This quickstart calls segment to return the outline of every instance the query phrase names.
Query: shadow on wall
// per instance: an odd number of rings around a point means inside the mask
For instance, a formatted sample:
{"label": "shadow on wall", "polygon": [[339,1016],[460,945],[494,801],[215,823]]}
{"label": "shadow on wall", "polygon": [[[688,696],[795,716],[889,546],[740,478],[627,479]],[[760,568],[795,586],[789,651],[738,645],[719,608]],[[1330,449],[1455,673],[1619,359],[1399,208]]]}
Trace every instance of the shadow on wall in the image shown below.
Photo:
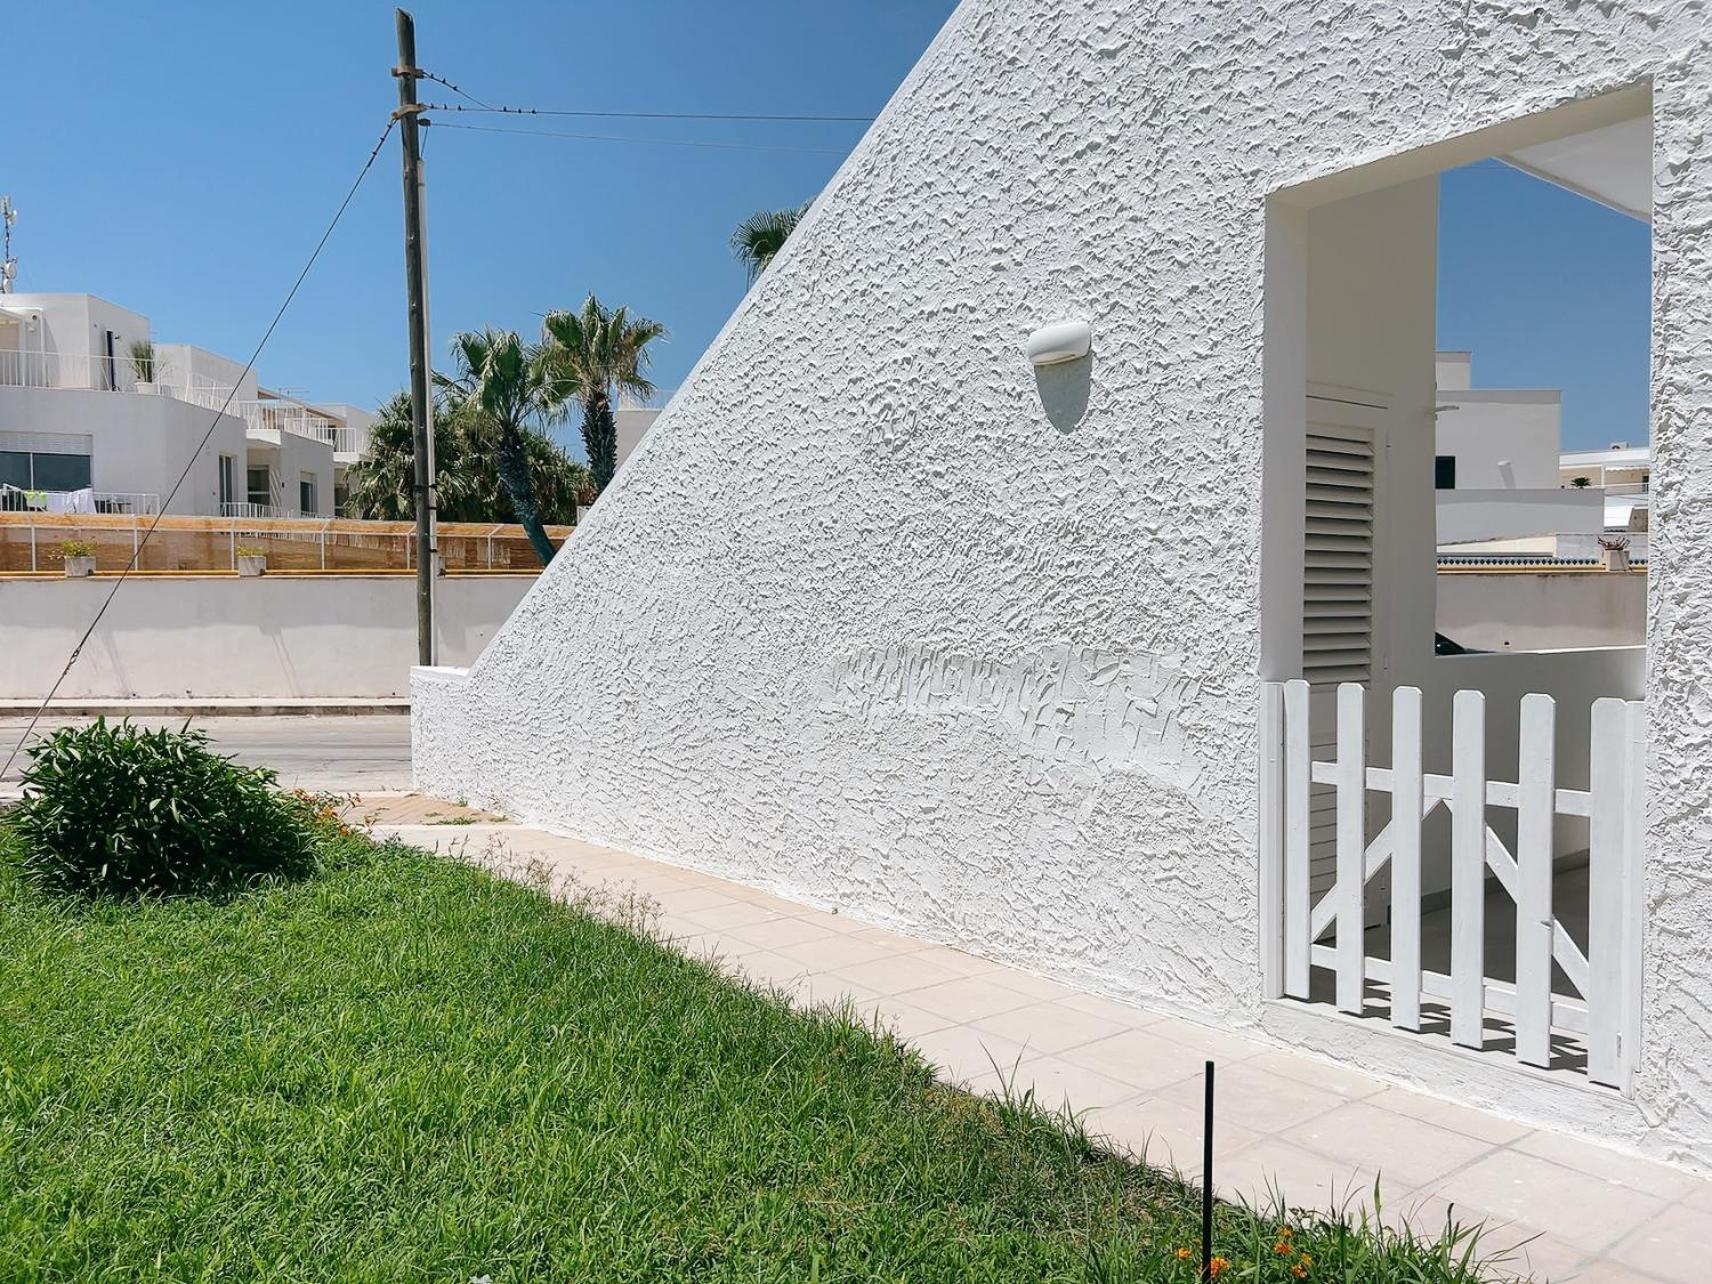
{"label": "shadow on wall", "polygon": [[1037,387],[1046,416],[1056,429],[1063,433],[1072,432],[1079,424],[1087,410],[1091,388],[1091,379],[1095,358],[1092,353],[1080,359],[1034,368]]}

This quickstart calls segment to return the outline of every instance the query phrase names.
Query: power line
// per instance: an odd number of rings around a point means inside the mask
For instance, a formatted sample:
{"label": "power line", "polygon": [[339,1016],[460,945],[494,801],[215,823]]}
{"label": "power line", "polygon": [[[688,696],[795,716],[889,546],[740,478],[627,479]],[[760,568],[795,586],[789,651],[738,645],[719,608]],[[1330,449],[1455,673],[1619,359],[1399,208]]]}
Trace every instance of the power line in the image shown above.
{"label": "power line", "polygon": [[660,112],[627,111],[582,109],[572,110],[508,106],[495,106],[478,103],[475,107],[456,104],[423,104],[423,110],[558,117],[702,121],[725,122],[805,123],[849,123],[872,124],[874,116],[797,114]]}
{"label": "power line", "polygon": [[842,149],[695,140],[663,139],[530,129],[513,129],[502,127],[423,121],[436,129],[448,129],[532,137],[555,138],[605,142],[727,150],[759,151],[841,156],[847,154]]}
{"label": "power line", "polygon": [[389,120],[380,138],[371,150],[336,211],[256,345],[243,369],[178,477],[157,510],[154,519],[135,543],[132,556],[70,654],[63,668],[0,769],[0,779],[10,769],[109,607],[120,588],[137,565],[142,552],[177,493],[189,476],[244,380],[249,374],[343,216],[396,124],[395,118]]}
{"label": "power line", "polygon": [[491,105],[474,96],[456,84],[431,72],[418,68],[415,75],[420,79],[429,80],[448,88],[477,106],[486,110],[494,110]]}

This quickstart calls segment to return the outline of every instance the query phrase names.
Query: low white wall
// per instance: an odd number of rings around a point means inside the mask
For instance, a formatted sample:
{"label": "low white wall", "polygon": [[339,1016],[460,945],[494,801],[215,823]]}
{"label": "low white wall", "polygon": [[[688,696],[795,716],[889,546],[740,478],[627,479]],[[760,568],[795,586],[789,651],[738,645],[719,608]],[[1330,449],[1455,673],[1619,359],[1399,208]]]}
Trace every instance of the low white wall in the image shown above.
{"label": "low white wall", "polygon": [[[135,579],[124,585],[59,692],[64,698],[403,697],[409,693],[409,670],[416,660],[414,578],[402,575],[272,575],[250,580],[227,576]],[[87,579],[0,579],[0,699],[37,699],[46,691],[112,584],[110,577]],[[535,580],[529,576],[458,576],[438,580],[438,638],[441,657],[448,666],[471,663]]]}
{"label": "low white wall", "polygon": [[1490,573],[1460,570],[1437,575],[1436,631],[1471,649],[1501,653],[1574,648],[1639,646],[1645,642],[1647,581],[1645,572],[1563,571],[1494,571]]}
{"label": "low white wall", "polygon": [[1440,544],[1568,533],[1592,536],[1603,530],[1605,505],[1602,491],[1553,488],[1523,489],[1461,489],[1436,491],[1437,539]]}

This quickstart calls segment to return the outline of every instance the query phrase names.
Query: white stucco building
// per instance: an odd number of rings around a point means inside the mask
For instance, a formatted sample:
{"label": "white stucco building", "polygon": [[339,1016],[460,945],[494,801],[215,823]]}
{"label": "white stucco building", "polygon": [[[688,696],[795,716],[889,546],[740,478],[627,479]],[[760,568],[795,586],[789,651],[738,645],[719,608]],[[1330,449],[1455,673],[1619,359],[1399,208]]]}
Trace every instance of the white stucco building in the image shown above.
{"label": "white stucco building", "polygon": [[[333,515],[345,468],[362,454],[374,416],[350,406],[315,406],[261,387],[239,362],[187,344],[152,343],[148,317],[85,294],[9,294],[0,299],[0,484],[5,508],[60,506],[79,491],[93,491],[90,501],[100,511],[242,516]],[[166,498],[210,425],[210,414],[225,408],[178,495]],[[152,344],[153,368],[138,364],[135,346]]]}
{"label": "white stucco building", "polygon": [[[1624,6],[1354,6],[1328,22],[1320,5],[966,0],[625,465],[596,511],[469,670],[419,670],[413,686],[418,784],[581,836],[726,874],[1213,1024],[1236,1026],[1446,1095],[1691,1165],[1712,1166],[1712,771],[1704,730],[1712,697],[1712,141],[1712,18],[1685,0],[1660,0],[1641,22]],[[1652,547],[1647,646],[1454,657],[1434,655],[1436,407],[1435,297],[1438,173],[1500,156],[1653,224]],[[1037,369],[1021,356],[1030,332],[1065,318],[1092,323],[1090,356]]]}

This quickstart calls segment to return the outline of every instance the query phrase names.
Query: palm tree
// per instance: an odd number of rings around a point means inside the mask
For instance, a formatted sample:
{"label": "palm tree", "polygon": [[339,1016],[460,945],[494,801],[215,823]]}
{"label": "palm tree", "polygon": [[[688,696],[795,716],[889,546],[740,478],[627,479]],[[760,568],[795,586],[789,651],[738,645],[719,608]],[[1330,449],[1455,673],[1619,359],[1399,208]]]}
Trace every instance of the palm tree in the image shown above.
{"label": "palm tree", "polygon": [[806,202],[803,206],[771,211],[759,211],[746,218],[733,233],[731,243],[733,255],[745,266],[751,286],[782,248],[808,209]]}
{"label": "palm tree", "polygon": [[[517,516],[496,469],[498,431],[474,402],[450,381],[440,376],[433,419],[436,466],[437,515],[445,522],[515,523]],[[409,521],[414,517],[414,442],[410,397],[402,392],[387,400],[371,430],[369,449],[350,469],[347,507],[350,515],[371,520]],[[527,428],[523,434],[532,494],[538,516],[544,524],[574,524],[578,498],[592,486],[589,471],[542,432]]]}
{"label": "palm tree", "polygon": [[490,329],[456,334],[452,348],[459,367],[455,377],[436,375],[436,381],[454,397],[466,399],[493,434],[492,452],[498,476],[514,511],[543,566],[552,560],[555,550],[540,521],[530,473],[527,435],[530,424],[554,418],[557,405],[574,392],[575,384],[567,372],[549,377],[537,352],[523,343],[514,331]]}
{"label": "palm tree", "polygon": [[661,323],[630,315],[626,308],[606,309],[591,292],[579,311],[554,311],[545,316],[540,354],[557,405],[575,396],[582,402],[582,437],[597,492],[608,485],[616,469],[616,427],[612,402],[620,392],[643,398],[653,393],[654,386],[645,375],[651,357],[647,346],[667,334]]}

